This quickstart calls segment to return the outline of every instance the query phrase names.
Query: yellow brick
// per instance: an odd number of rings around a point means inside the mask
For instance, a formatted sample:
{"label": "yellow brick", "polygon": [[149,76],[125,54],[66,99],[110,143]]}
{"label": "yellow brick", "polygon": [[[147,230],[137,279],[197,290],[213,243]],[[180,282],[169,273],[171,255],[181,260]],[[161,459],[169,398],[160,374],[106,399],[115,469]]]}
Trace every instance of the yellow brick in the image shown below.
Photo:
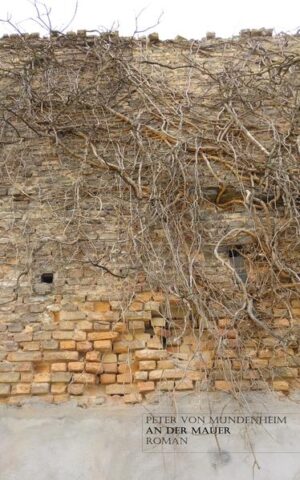
{"label": "yellow brick", "polygon": [[49,391],[49,383],[33,383],[31,393],[34,395],[40,395],[47,394]]}
{"label": "yellow brick", "polygon": [[88,373],[99,374],[103,372],[103,367],[101,363],[99,362],[86,362],[85,367],[86,372]]}
{"label": "yellow brick", "polygon": [[281,380],[275,380],[277,381],[273,381],[273,389],[276,391],[289,391],[289,383],[287,381]]}
{"label": "yellow brick", "polygon": [[230,319],[224,318],[222,318],[218,320],[218,324],[220,328],[225,328],[231,326],[232,322]]}
{"label": "yellow brick", "polygon": [[14,341],[17,342],[28,342],[32,341],[33,335],[33,333],[32,332],[28,332],[24,331],[20,333],[16,333],[14,336]]}
{"label": "yellow brick", "polygon": [[117,355],[114,353],[103,353],[102,358],[103,359],[101,359],[103,363],[116,363],[118,359]]}
{"label": "yellow brick", "polygon": [[92,351],[91,352],[87,352],[86,355],[86,360],[89,361],[99,361],[101,357],[101,353],[100,352]]}
{"label": "yellow brick", "polygon": [[134,335],[135,339],[138,340],[143,341],[145,345],[146,343],[150,338],[151,337],[150,333],[140,332],[135,332]]}
{"label": "yellow brick", "polygon": [[175,390],[182,391],[188,390],[192,390],[193,388],[193,382],[189,379],[183,379],[175,381]]}
{"label": "yellow brick", "polygon": [[270,368],[271,367],[284,367],[288,366],[288,361],[289,361],[287,357],[281,357],[279,358],[272,358],[268,361],[266,362],[269,363]]}
{"label": "yellow brick", "polygon": [[127,321],[139,321],[150,322],[151,318],[152,318],[151,313],[150,311],[137,311],[135,312],[127,311],[124,316]]}
{"label": "yellow brick", "polygon": [[33,381],[36,383],[42,383],[49,382],[50,380],[50,373],[46,372],[44,373],[38,373],[33,376]]}
{"label": "yellow brick", "polygon": [[121,374],[117,375],[117,383],[131,383],[132,381],[132,374],[130,373],[123,373],[125,374]]}
{"label": "yellow brick", "polygon": [[10,392],[10,388],[11,388],[9,384],[0,384],[0,397],[5,397],[9,396]]}
{"label": "yellow brick", "polygon": [[146,381],[148,378],[148,372],[146,371],[138,371],[134,373],[135,382],[136,381]]}
{"label": "yellow brick", "polygon": [[274,320],[274,326],[277,328],[287,327],[287,329],[290,325],[290,321],[286,318],[279,318]]}
{"label": "yellow brick", "polygon": [[155,313],[153,314],[159,314],[160,307],[160,303],[158,302],[153,301],[149,301],[145,303],[144,306],[145,311],[151,311]]}
{"label": "yellow brick", "polygon": [[237,357],[237,353],[234,350],[230,349],[223,349],[225,350],[218,355],[224,358],[235,358]]}
{"label": "yellow brick", "polygon": [[156,361],[152,360],[140,361],[139,364],[139,370],[147,370],[145,371],[151,370],[155,370],[156,366]]}
{"label": "yellow brick", "polygon": [[287,315],[288,313],[286,309],[284,308],[274,308],[273,311],[273,315],[276,317],[282,317]]}
{"label": "yellow brick", "polygon": [[84,391],[84,384],[77,384],[73,383],[68,385],[68,393],[71,395],[82,395]]}
{"label": "yellow brick", "polygon": [[260,350],[258,356],[258,357],[263,359],[266,358],[271,358],[273,356],[273,352],[272,351],[268,349],[263,349],[265,350]]}
{"label": "yellow brick", "polygon": [[253,368],[259,368],[257,369],[264,368],[268,367],[269,361],[268,359],[260,358],[255,358],[251,359],[251,364]]}
{"label": "yellow brick", "polygon": [[253,370],[254,369],[250,370],[245,370],[243,373],[243,379],[256,380],[260,379],[261,377],[261,375],[258,370]]}
{"label": "yellow brick", "polygon": [[111,307],[109,302],[95,302],[94,305],[94,311],[97,312],[107,312],[111,310]]}
{"label": "yellow brick", "polygon": [[77,328],[80,330],[86,331],[90,331],[93,330],[93,326],[92,322],[85,320],[77,323]]}
{"label": "yellow brick", "polygon": [[136,294],[135,298],[136,298],[137,302],[138,301],[146,302],[151,300],[152,298],[153,293],[149,291],[147,292],[143,292]]}
{"label": "yellow brick", "polygon": [[147,342],[147,348],[151,349],[155,349],[159,350],[163,348],[163,346],[159,338],[157,337],[153,337],[155,338],[150,338]]}
{"label": "yellow brick", "polygon": [[51,382],[54,383],[69,383],[72,377],[72,373],[70,372],[55,372],[51,374]]}
{"label": "yellow brick", "polygon": [[110,384],[114,384],[116,381],[116,376],[115,374],[111,374],[105,373],[100,376],[100,383],[106,385]]}
{"label": "yellow brick", "polygon": [[5,373],[0,373],[0,383],[13,383],[18,382],[18,381],[20,377],[20,373],[16,372],[3,372]]}
{"label": "yellow brick", "polygon": [[160,317],[153,317],[151,321],[151,325],[154,327],[165,327],[166,323],[166,320],[164,318]]}
{"label": "yellow brick", "polygon": [[157,363],[157,368],[160,369],[170,369],[174,368],[174,362],[170,360],[159,360]]}
{"label": "yellow brick", "polygon": [[195,336],[191,335],[185,335],[183,338],[183,343],[187,345],[195,345],[195,344],[197,345],[199,339],[196,340]]}
{"label": "yellow brick", "polygon": [[103,371],[106,373],[117,373],[118,369],[118,367],[117,363],[103,363]]}
{"label": "yellow brick", "polygon": [[175,382],[171,380],[165,380],[167,381],[162,381],[157,384],[159,390],[164,391],[172,391],[175,387]]}
{"label": "yellow brick", "polygon": [[72,340],[74,334],[73,331],[63,331],[59,330],[57,331],[53,331],[52,334],[53,339],[58,340]]}
{"label": "yellow brick", "polygon": [[205,373],[200,371],[188,371],[186,372],[185,373],[185,377],[193,381],[197,381],[201,380],[205,378]]}
{"label": "yellow brick", "polygon": [[127,353],[129,349],[128,342],[126,341],[118,341],[113,344],[113,349],[115,353]]}
{"label": "yellow brick", "polygon": [[106,388],[106,393],[109,395],[123,395],[127,394],[132,393],[132,386],[128,384],[114,384],[110,385],[107,385]]}
{"label": "yellow brick", "polygon": [[88,333],[88,340],[96,341],[99,340],[112,340],[116,339],[119,335],[119,333],[117,332],[107,331],[109,332],[94,332]]}
{"label": "yellow brick", "polygon": [[73,334],[72,339],[76,341],[81,342],[85,341],[87,337],[87,333],[85,331],[76,330]]}
{"label": "yellow brick", "polygon": [[142,393],[152,391],[155,389],[155,385],[153,381],[149,381],[147,382],[138,382],[137,385],[139,392]]}
{"label": "yellow brick", "polygon": [[166,369],[164,372],[164,378],[167,379],[180,379],[186,376],[186,372],[184,370],[178,369]]}
{"label": "yellow brick", "polygon": [[65,383],[56,383],[51,385],[51,393],[56,394],[62,394],[66,392],[67,386]]}
{"label": "yellow brick", "polygon": [[138,360],[160,360],[164,359],[168,356],[168,352],[167,352],[164,350],[154,350],[147,349],[143,350],[137,350],[135,353],[135,355]]}
{"label": "yellow brick", "polygon": [[300,299],[294,299],[291,301],[292,307],[296,308],[300,308]]}
{"label": "yellow brick", "polygon": [[57,352],[44,352],[43,355],[44,360],[49,361],[56,361],[54,362],[66,360],[67,361],[75,361],[78,359],[79,353],[76,351],[59,351]]}
{"label": "yellow brick", "polygon": [[249,362],[247,361],[241,360],[237,360],[233,359],[232,362],[232,368],[235,370],[246,370],[250,368]]}
{"label": "yellow brick", "polygon": [[217,380],[216,382],[215,380],[215,386],[216,390],[224,391],[228,392],[232,391],[232,386],[231,382],[221,380]]}
{"label": "yellow brick", "polygon": [[103,351],[105,351],[103,352],[112,350],[112,344],[111,340],[102,340],[98,341],[95,341],[94,344],[94,348],[97,350]]}
{"label": "yellow brick", "polygon": [[270,347],[272,348],[277,345],[278,341],[276,338],[272,337],[267,337],[263,338],[262,342],[265,347]]}
{"label": "yellow brick", "polygon": [[60,344],[60,349],[63,350],[75,350],[76,346],[76,344],[74,340],[67,340],[65,341],[61,341]]}
{"label": "yellow brick", "polygon": [[145,325],[144,321],[138,321],[132,320],[134,321],[129,321],[129,330],[132,331],[144,331],[145,329]]}
{"label": "yellow brick", "polygon": [[81,310],[86,312],[90,311],[94,311],[94,302],[85,302],[84,304],[80,306],[80,308]]}
{"label": "yellow brick", "polygon": [[121,322],[116,322],[118,323],[113,324],[112,329],[113,327],[113,331],[120,333],[125,333],[127,331],[127,327],[125,323]]}
{"label": "yellow brick", "polygon": [[122,363],[126,363],[130,362],[130,364],[133,360],[133,356],[131,352],[125,352],[127,353],[122,353],[118,354],[117,359],[118,357],[118,361]]}
{"label": "yellow brick", "polygon": [[27,383],[20,383],[12,386],[11,394],[13,395],[17,395],[21,394],[22,395],[26,395],[31,393],[31,385]]}
{"label": "yellow brick", "polygon": [[94,321],[108,322],[112,322],[114,323],[120,320],[120,313],[117,311],[108,311],[106,312],[92,312],[88,313],[88,319]]}
{"label": "yellow brick", "polygon": [[127,363],[120,363],[118,366],[118,372],[122,374],[123,373],[130,373],[132,370],[132,366]]}
{"label": "yellow brick", "polygon": [[10,352],[7,357],[7,360],[11,362],[25,362],[38,361],[42,359],[42,353],[38,351],[35,351],[31,352]]}
{"label": "yellow brick", "polygon": [[94,374],[88,373],[74,373],[73,375],[73,379],[74,383],[95,384],[96,382],[96,378]]}
{"label": "yellow brick", "polygon": [[130,311],[141,311],[143,308],[143,304],[142,302],[134,301],[136,302],[132,302],[129,308]]}
{"label": "yellow brick", "polygon": [[257,350],[252,348],[245,348],[244,350],[244,354],[246,358],[252,358],[257,356]]}
{"label": "yellow brick", "polygon": [[33,374],[30,372],[23,372],[25,373],[21,373],[21,377],[20,379],[21,383],[31,383],[33,380]]}
{"label": "yellow brick", "polygon": [[161,292],[154,292],[153,295],[153,300],[159,302],[159,303],[163,303],[165,301],[166,295]]}
{"label": "yellow brick", "polygon": [[54,372],[63,372],[67,370],[67,364],[65,363],[53,363],[51,366],[51,371]]}
{"label": "yellow brick", "polygon": [[68,364],[68,370],[71,372],[82,372],[84,368],[84,362],[71,362],[69,363]]}
{"label": "yellow brick", "polygon": [[38,342],[27,342],[23,343],[23,350],[26,351],[36,351],[40,349],[40,343]]}
{"label": "yellow brick", "polygon": [[13,367],[14,371],[25,372],[30,372],[32,369],[32,363],[30,362],[19,362],[15,364],[13,364]]}
{"label": "yellow brick", "polygon": [[78,350],[80,352],[87,352],[93,349],[92,344],[92,343],[88,341],[78,341],[76,345],[76,350]]}

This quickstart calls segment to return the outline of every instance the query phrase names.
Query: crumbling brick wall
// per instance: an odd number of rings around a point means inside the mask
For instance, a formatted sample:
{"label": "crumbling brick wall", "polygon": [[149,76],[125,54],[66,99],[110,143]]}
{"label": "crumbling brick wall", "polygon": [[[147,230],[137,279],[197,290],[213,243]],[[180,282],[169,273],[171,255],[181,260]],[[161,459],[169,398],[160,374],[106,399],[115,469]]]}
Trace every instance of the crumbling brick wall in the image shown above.
{"label": "crumbling brick wall", "polygon": [[[37,36],[5,37],[0,41],[1,85],[1,215],[0,388],[1,402],[19,402],[33,395],[56,403],[74,396],[121,395],[127,403],[135,403],[160,392],[215,390],[233,391],[273,389],[284,392],[297,387],[299,373],[297,329],[300,321],[300,303],[297,284],[288,273],[299,266],[300,256],[292,237],[297,227],[291,223],[287,235],[279,239],[289,266],[276,272],[276,278],[285,283],[281,291],[274,283],[266,257],[252,254],[254,233],[260,224],[258,239],[267,237],[263,225],[275,224],[273,239],[286,228],[287,220],[283,193],[264,184],[243,183],[243,169],[235,173],[234,166],[242,156],[230,153],[228,145],[241,145],[241,151],[253,156],[253,170],[270,159],[261,176],[273,166],[270,152],[275,135],[255,126],[255,111],[247,116],[248,128],[242,126],[232,106],[227,112],[231,117],[221,133],[210,113],[215,110],[221,115],[225,108],[219,100],[220,87],[227,96],[226,79],[238,56],[246,75],[278,75],[287,74],[285,90],[288,99],[299,89],[299,71],[295,52],[299,52],[299,37],[272,37],[270,31],[245,31],[240,37],[229,41],[211,38],[191,43],[183,39],[161,42],[154,36],[142,40],[120,39],[115,33],[89,38],[84,32],[42,39]],[[202,193],[195,210],[201,238],[191,263],[196,272],[180,272],[169,258],[165,225],[180,217],[178,236],[185,224],[186,203],[195,204],[195,189]],[[280,114],[270,100],[275,91],[266,89],[272,80],[267,79],[257,105],[267,99],[264,108],[273,117],[274,131],[285,138],[284,146],[293,160],[298,158],[299,118],[288,123],[290,111]],[[261,325],[256,321],[249,304],[244,305],[245,315],[240,318],[235,302],[244,295],[245,281],[252,299],[260,288],[272,288],[257,302]],[[158,220],[150,215],[159,195],[173,193],[174,197]],[[184,270],[186,246],[193,246],[187,226],[178,255]],[[187,161],[183,179],[171,174],[179,156]],[[150,218],[146,237],[141,236],[143,215]],[[256,209],[248,209],[249,194],[256,195]],[[297,182],[297,163],[291,163],[292,181]],[[154,171],[153,158],[162,158],[159,169]],[[221,140],[231,134],[225,151]],[[291,192],[290,203],[298,200],[295,192]],[[228,231],[239,232],[238,238],[228,236]],[[264,205],[272,207],[278,208],[269,214]],[[191,276],[195,284],[188,285],[184,284]],[[151,258],[150,244],[157,256]],[[209,82],[218,76],[219,84]],[[244,258],[254,258],[253,262],[244,262]],[[143,250],[137,250],[143,239]]]}

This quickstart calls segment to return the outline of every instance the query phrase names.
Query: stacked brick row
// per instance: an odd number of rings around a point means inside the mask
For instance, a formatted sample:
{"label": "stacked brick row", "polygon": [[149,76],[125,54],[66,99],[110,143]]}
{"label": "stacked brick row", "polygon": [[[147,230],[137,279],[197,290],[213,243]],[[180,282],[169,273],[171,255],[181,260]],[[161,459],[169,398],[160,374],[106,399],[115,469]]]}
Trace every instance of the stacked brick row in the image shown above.
{"label": "stacked brick row", "polygon": [[[65,305],[58,302],[49,306],[49,318],[42,326],[37,324],[28,325],[20,331],[14,324],[1,323],[0,380],[0,394],[2,401],[21,401],[31,396],[38,396],[50,402],[62,402],[74,396],[86,395],[95,396],[101,394],[122,396],[127,403],[139,402],[156,392],[184,392],[207,389],[227,391],[276,389],[285,393],[296,386],[299,373],[299,360],[296,340],[289,347],[279,346],[276,338],[263,334],[241,341],[236,330],[226,318],[220,318],[216,324],[215,333],[209,329],[188,331],[182,336],[167,329],[167,321],[162,313],[163,297],[160,293],[143,292],[138,295],[125,311],[120,301],[89,301]],[[283,336],[291,327],[284,308],[275,308],[274,313],[274,332]],[[300,300],[294,299],[290,305],[296,324],[300,324]],[[177,300],[173,298],[170,305],[180,324],[180,311]]]}

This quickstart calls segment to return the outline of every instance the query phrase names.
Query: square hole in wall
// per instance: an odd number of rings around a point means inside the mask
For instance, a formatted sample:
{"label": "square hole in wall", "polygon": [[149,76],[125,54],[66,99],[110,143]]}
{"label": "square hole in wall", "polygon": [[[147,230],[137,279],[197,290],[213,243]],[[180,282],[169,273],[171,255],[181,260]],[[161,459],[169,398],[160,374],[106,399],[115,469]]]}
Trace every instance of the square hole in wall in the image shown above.
{"label": "square hole in wall", "polygon": [[51,284],[53,283],[53,279],[54,277],[53,273],[43,273],[41,276],[41,282],[44,283]]}

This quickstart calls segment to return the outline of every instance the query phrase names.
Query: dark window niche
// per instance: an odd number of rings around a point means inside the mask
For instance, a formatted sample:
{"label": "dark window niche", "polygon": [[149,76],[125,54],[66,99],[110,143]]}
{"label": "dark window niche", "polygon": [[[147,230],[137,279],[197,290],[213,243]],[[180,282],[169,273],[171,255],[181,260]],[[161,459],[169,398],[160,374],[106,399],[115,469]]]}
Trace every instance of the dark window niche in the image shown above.
{"label": "dark window niche", "polygon": [[228,253],[228,257],[230,258],[234,258],[241,257],[241,256],[240,252],[236,249],[234,248],[230,248],[232,249],[229,249]]}
{"label": "dark window niche", "polygon": [[53,277],[54,277],[53,273],[43,273],[41,276],[41,282],[43,283],[52,284],[53,282]]}
{"label": "dark window niche", "polygon": [[241,253],[242,247],[238,246],[234,247],[232,247],[228,249],[228,256],[230,260],[230,262],[232,266],[233,267],[243,283],[247,282],[247,276],[248,278],[245,262],[244,256]]}

